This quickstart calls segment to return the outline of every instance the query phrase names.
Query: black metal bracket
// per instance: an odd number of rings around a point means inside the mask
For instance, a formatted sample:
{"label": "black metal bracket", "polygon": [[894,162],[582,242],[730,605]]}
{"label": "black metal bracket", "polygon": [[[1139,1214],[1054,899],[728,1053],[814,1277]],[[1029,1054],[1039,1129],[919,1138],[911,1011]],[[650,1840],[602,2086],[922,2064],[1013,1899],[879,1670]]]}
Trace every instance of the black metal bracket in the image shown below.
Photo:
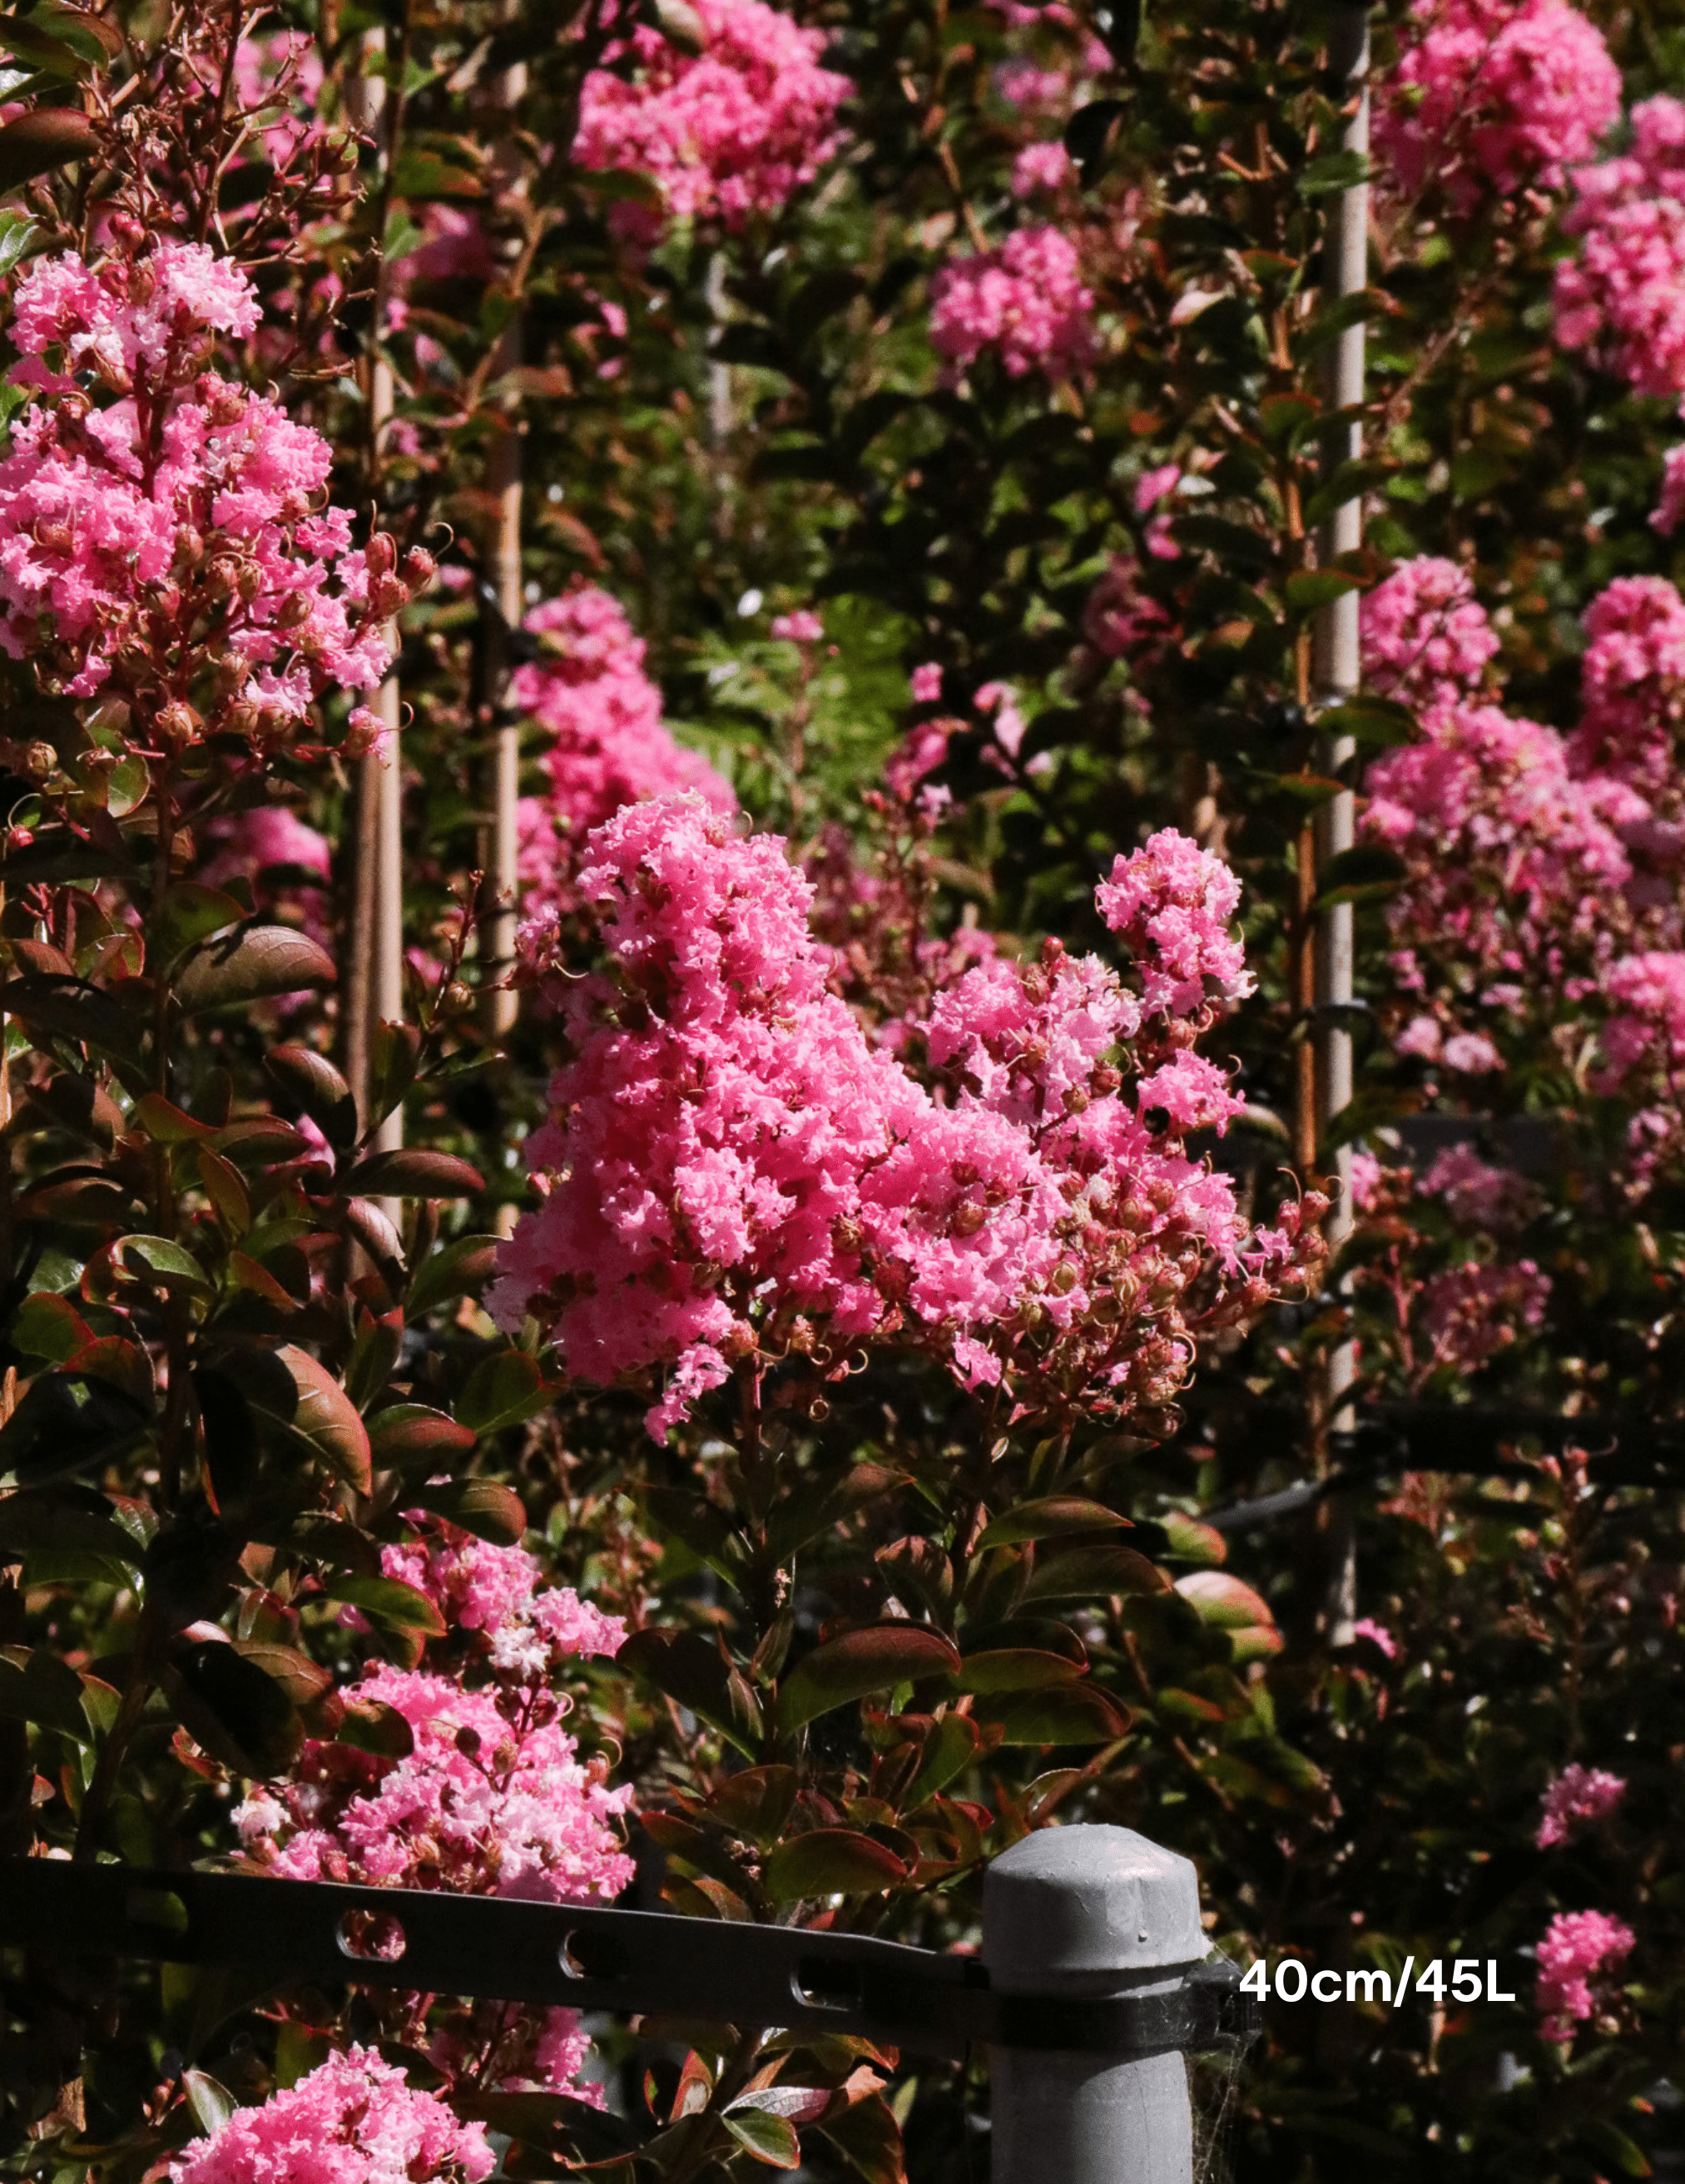
{"label": "black metal bracket", "polygon": [[1222,1957],[1119,1977],[1119,1992],[1091,1999],[1000,1993],[979,1959],[856,1936],[617,1909],[196,1871],[155,1871],[37,1858],[0,1861],[0,1942],[88,1958],[183,1962],[240,1969],[285,1986],[351,1982],[623,2014],[650,2014],[860,2036],[916,2052],[957,2058],[974,2044],[1108,2054],[1118,2060],[1247,2044],[1261,2029],[1258,2003],[1239,1989],[1239,1969]]}

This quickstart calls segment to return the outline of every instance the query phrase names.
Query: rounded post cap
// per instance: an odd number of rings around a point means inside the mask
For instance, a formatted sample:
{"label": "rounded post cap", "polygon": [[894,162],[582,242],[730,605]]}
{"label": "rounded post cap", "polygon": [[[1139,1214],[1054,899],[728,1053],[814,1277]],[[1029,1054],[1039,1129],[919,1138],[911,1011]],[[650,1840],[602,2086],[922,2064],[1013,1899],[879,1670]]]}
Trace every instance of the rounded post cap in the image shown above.
{"label": "rounded post cap", "polygon": [[1004,1992],[1054,1992],[1071,1980],[1092,1991],[1096,1976],[1202,1960],[1209,1951],[1201,1925],[1197,1874],[1191,1861],[1126,1828],[1098,1824],[1045,1828],[1024,1839],[993,1862],[985,1877],[982,1956],[995,1984]]}

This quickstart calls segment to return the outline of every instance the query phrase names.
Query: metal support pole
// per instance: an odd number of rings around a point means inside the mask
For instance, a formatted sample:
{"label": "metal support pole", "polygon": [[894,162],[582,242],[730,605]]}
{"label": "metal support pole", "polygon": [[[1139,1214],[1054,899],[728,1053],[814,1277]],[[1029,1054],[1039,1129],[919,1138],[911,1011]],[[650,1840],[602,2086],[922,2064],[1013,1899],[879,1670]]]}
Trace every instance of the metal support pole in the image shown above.
{"label": "metal support pole", "polygon": [[[1322,911],[1315,931],[1316,1111],[1319,1136],[1351,1100],[1353,1087],[1350,1008],[1353,997],[1353,906],[1338,903]],[[1340,148],[1366,155],[1369,145],[1369,38],[1366,8],[1347,4],[1336,8],[1329,31],[1328,72],[1337,95],[1348,108]],[[1314,697],[1319,707],[1336,705],[1355,694],[1361,682],[1359,594],[1350,591],[1327,603],[1317,616],[1314,642]],[[1325,233],[1322,293],[1329,304],[1362,292],[1367,284],[1369,187],[1361,181],[1332,197]],[[1350,1502],[1336,1496],[1325,1506],[1330,1576],[1321,1623],[1330,1644],[1350,1643],[1355,1609],[1354,1545]],[[1364,329],[1361,324],[1342,331],[1331,348],[1326,395],[1331,410],[1354,413],[1364,398]],[[1354,1346],[1348,1340],[1336,1346],[1329,1358],[1322,1410],[1324,1431],[1347,1430],[1352,1423],[1349,1396],[1356,1370]],[[1354,842],[1354,797],[1347,788],[1322,807],[1316,822],[1316,863],[1319,872]],[[1325,564],[1362,544],[1362,498],[1355,496],[1338,505],[1320,534],[1319,558]],[[1353,1147],[1345,1144],[1332,1157],[1338,1186],[1325,1229],[1331,1251],[1337,1251],[1352,1230]],[[1353,414],[1332,425],[1323,443],[1324,476],[1363,454],[1362,421]],[[1325,739],[1320,769],[1331,777],[1351,765],[1356,749],[1349,737]]]}
{"label": "metal support pole", "polygon": [[[1168,1991],[1208,1952],[1200,1921],[1197,1877],[1191,1862],[1126,1829],[1102,1825],[1046,1829],[1020,1841],[990,1864],[985,1879],[982,1958],[997,1992],[1088,2000]],[[1185,2057],[1172,2052],[1119,2063],[1096,2054],[991,2048],[992,2184],[1192,2184],[1193,2126]]]}

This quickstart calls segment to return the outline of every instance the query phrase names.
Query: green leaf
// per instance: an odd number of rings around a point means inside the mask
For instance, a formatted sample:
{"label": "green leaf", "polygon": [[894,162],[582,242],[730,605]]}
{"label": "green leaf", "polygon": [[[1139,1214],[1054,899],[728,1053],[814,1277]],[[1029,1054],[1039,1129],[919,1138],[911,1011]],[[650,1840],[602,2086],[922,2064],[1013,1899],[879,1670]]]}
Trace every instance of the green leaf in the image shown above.
{"label": "green leaf", "polygon": [[424,1462],[437,1467],[473,1446],[476,1436],[472,1429],[430,1407],[411,1403],[389,1406],[367,1422],[373,1464],[381,1469],[395,1468],[411,1462]]}
{"label": "green leaf", "polygon": [[336,1732],[336,1741],[375,1756],[399,1759],[409,1757],[414,1750],[414,1732],[409,1722],[396,1708],[380,1702],[352,1700],[346,1703],[343,1716]]}
{"label": "green leaf", "polygon": [[42,1728],[57,1731],[83,1745],[92,1742],[92,1736],[82,1702],[82,1680],[58,1653],[42,1649],[8,1646],[0,1649],[0,1719],[20,1719]]}
{"label": "green leaf", "polygon": [[457,1421],[481,1437],[534,1415],[549,1407],[561,1391],[559,1384],[546,1380],[535,1358],[512,1347],[485,1359],[471,1373],[456,1403]]}
{"label": "green leaf", "polygon": [[1060,1598],[1096,1599],[1114,1594],[1150,1594],[1169,1590],[1169,1579],[1146,1557],[1125,1546],[1076,1548],[1038,1560],[1025,1591],[1026,1602]]}
{"label": "green leaf", "polygon": [[696,1633],[662,1625],[633,1633],[617,1654],[617,1663],[711,1724],[748,1756],[756,1757],[762,1727],[759,1705],[746,1681],[721,1655],[718,1648]]}
{"label": "green leaf", "polygon": [[1283,590],[1288,608],[1297,613],[1310,613],[1350,592],[1363,589],[1361,579],[1337,569],[1320,569],[1297,571],[1287,578]]}
{"label": "green leaf", "polygon": [[902,1796],[903,1808],[911,1810],[940,1791],[968,1767],[978,1752],[981,1740],[978,1726],[969,1715],[949,1713],[940,1719],[927,1736],[918,1769]]}
{"label": "green leaf", "polygon": [[23,257],[36,231],[36,223],[20,214],[0,215],[0,278],[8,274]]}
{"label": "green leaf", "polygon": [[1366,153],[1353,149],[1345,149],[1322,155],[1309,161],[1299,174],[1296,187],[1301,197],[1314,198],[1353,188],[1368,181],[1372,172]]}
{"label": "green leaf", "polygon": [[1043,1746],[1109,1743],[1125,1734],[1130,1716],[1097,1686],[1084,1681],[1065,1683],[1052,1689],[985,1699],[975,1710],[980,1723],[999,1728],[1004,1745]]}
{"label": "green leaf", "polygon": [[271,1050],[264,1057],[265,1070],[293,1098],[321,1129],[336,1151],[345,1152],[357,1141],[358,1121],[355,1102],[343,1076],[326,1057],[303,1045],[285,1045]]}
{"label": "green leaf", "polygon": [[254,925],[200,948],[191,958],[173,987],[173,996],[182,1014],[189,1015],[332,984],[336,976],[332,960],[322,948],[303,934],[284,927]]}
{"label": "green leaf", "polygon": [[1319,731],[1331,738],[1349,737],[1363,745],[1384,748],[1409,740],[1416,733],[1417,722],[1410,708],[1395,700],[1366,696],[1323,710],[1316,717]]}
{"label": "green leaf", "polygon": [[108,994],[78,979],[35,973],[0,984],[0,1011],[17,1017],[36,1039],[59,1039],[84,1046],[103,1060],[132,1067],[139,1067],[143,1052],[144,1028],[139,1018]]}
{"label": "green leaf", "polygon": [[1354,458],[1341,462],[1329,477],[1308,498],[1302,516],[1307,527],[1314,527],[1326,521],[1343,505],[1378,488],[1394,475],[1398,466],[1394,462],[1372,458]]}
{"label": "green leaf", "polygon": [[413,1318],[464,1295],[477,1295],[492,1276],[502,1240],[495,1235],[471,1234],[455,1239],[424,1262],[413,1277],[405,1301],[406,1315]]}
{"label": "green leaf", "polygon": [[637,1499],[658,1531],[678,1540],[700,1561],[733,1581],[740,1570],[745,1553],[729,1518],[706,1500],[681,1489],[645,1486],[639,1492]]}
{"label": "green leaf", "polygon": [[1109,1528],[1126,1527],[1130,1521],[1102,1504],[1076,1496],[1063,1496],[1018,1503],[988,1524],[975,1543],[979,1551],[998,1546]]}
{"label": "green leaf", "polygon": [[89,1554],[138,1568],[142,1563],[144,1551],[139,1541],[113,1518],[81,1503],[66,1502],[48,1494],[24,1490],[0,1498],[0,1562],[25,1555]]}
{"label": "green leaf", "polygon": [[741,1837],[764,1849],[778,1841],[794,1808],[799,1782],[795,1769],[778,1764],[746,1769],[724,1780],[709,1798],[709,1814]]}
{"label": "green leaf", "polygon": [[164,1237],[131,1234],[121,1239],[112,1249],[111,1262],[132,1276],[137,1274],[167,1292],[203,1296],[209,1295],[211,1286],[198,1261],[185,1247]]}
{"label": "green leaf", "polygon": [[881,2096],[873,2096],[856,2102],[829,2117],[820,2127],[823,2135],[840,2150],[853,2170],[868,2184],[907,2184],[901,2131],[894,2111]]}
{"label": "green leaf", "polygon": [[418,1631],[428,1636],[444,1636],[447,1626],[437,1605],[417,1589],[395,1579],[336,1572],[323,1580],[326,1596],[354,1607],[384,1626],[402,1631]]}
{"label": "green leaf", "polygon": [[1041,1690],[1080,1680],[1086,1673],[1085,1665],[1063,1655],[1029,1647],[987,1648],[965,1656],[957,1681],[961,1691],[979,1693]]}
{"label": "green leaf", "polygon": [[371,1044],[367,1123],[371,1127],[377,1124],[400,1105],[414,1080],[421,1052],[421,1034],[415,1026],[383,1020],[377,1027]]}
{"label": "green leaf", "polygon": [[165,1690],[185,1729],[202,1747],[234,1771],[248,1778],[266,1779],[284,1772],[297,1757],[304,1739],[304,1726],[285,1689],[254,1662],[244,1658],[229,1643],[209,1641],[184,1650],[165,1672]]}
{"label": "green leaf", "polygon": [[876,1893],[904,1882],[908,1877],[907,1867],[891,1851],[866,1834],[837,1828],[823,1828],[784,1840],[771,1854],[765,1869],[765,1886],[773,1901],[783,1903],[833,1895],[858,1896]]}
{"label": "green leaf", "polygon": [[520,1497],[510,1487],[487,1479],[466,1479],[433,1482],[405,1489],[405,1506],[421,1507],[442,1517],[475,1536],[501,1546],[518,1546],[527,1529],[527,1513]]}
{"label": "green leaf", "polygon": [[1396,852],[1378,843],[1360,844],[1331,857],[1318,874],[1319,891],[1315,905],[1320,910],[1339,903],[1380,900],[1393,894],[1406,876],[1406,868]]}
{"label": "green leaf", "polygon": [[252,1405],[325,1462],[340,1478],[363,1494],[370,1490],[371,1466],[371,1443],[367,1429],[346,1391],[319,1361],[295,1346],[283,1345],[272,1352],[273,1365],[280,1370],[248,1372],[244,1389]]}
{"label": "green leaf", "polygon": [[[801,2166],[798,2135],[788,2119],[750,2105],[725,2111],[722,2119],[728,2132],[753,2159],[764,2164],[789,2171]],[[664,0],[670,8],[673,0]]]}
{"label": "green leaf", "polygon": [[1219,1565],[1226,1561],[1228,1550],[1224,1536],[1212,1527],[1180,1512],[1169,1512],[1157,1519],[1167,1535],[1167,1552],[1176,1558],[1209,1566]]}
{"label": "green leaf", "polygon": [[407,1148],[377,1154],[358,1163],[343,1183],[345,1190],[369,1196],[446,1198],[471,1196],[484,1188],[483,1178],[468,1162],[447,1153],[420,1148]]}
{"label": "green leaf", "polygon": [[27,1297],[12,1322],[10,1334],[13,1345],[25,1357],[62,1365],[94,1339],[93,1333],[66,1297],[48,1290]]}
{"label": "green leaf", "polygon": [[234,896],[196,882],[180,882],[170,888],[156,905],[148,925],[152,953],[160,966],[166,967],[189,949],[245,922],[249,913]]}
{"label": "green leaf", "polygon": [[182,2087],[194,2120],[203,2137],[209,2137],[222,2128],[233,2116],[237,2105],[232,2094],[217,2080],[204,2071],[189,2068],[181,2072]]}
{"label": "green leaf", "polygon": [[891,1623],[847,1632],[823,1644],[803,1658],[784,1680],[778,1694],[778,1721],[781,1732],[787,1735],[818,1715],[872,1693],[930,1677],[957,1674],[962,1663],[957,1648],[938,1632],[912,1623]]}

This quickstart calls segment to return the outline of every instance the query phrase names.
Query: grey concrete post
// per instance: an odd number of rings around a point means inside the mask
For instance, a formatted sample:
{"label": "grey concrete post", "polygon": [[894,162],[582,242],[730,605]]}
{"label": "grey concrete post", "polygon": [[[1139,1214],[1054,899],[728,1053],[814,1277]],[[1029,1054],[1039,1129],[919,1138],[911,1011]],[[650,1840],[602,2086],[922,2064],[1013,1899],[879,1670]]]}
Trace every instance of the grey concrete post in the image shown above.
{"label": "grey concrete post", "polygon": [[[1200,1924],[1197,1880],[1192,1862],[1127,1829],[1105,1825],[1045,1829],[1020,1841],[991,1864],[985,1881],[982,1954],[993,1988],[1002,1992],[1091,1998],[1162,1991],[1175,1982],[1166,1973],[1204,1958],[1208,1947]],[[1192,2184],[1194,2135],[1185,2059],[1179,2052],[1119,2064],[1099,2055],[991,2048],[992,2184]]]}

